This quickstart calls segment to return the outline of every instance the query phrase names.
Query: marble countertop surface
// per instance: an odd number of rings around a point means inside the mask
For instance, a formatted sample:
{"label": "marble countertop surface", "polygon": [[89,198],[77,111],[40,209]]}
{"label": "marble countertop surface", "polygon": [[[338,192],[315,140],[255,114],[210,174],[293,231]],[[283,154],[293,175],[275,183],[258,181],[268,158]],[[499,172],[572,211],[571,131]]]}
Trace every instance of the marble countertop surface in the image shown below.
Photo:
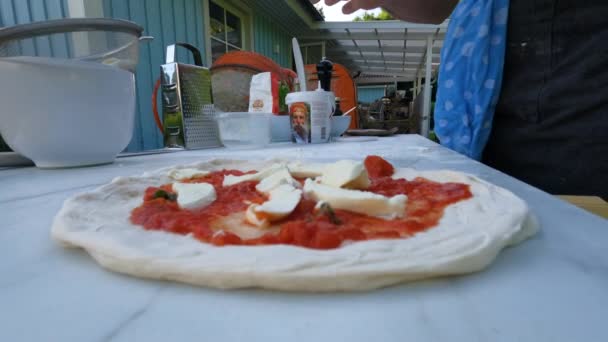
{"label": "marble countertop surface", "polygon": [[[401,135],[364,142],[355,139],[329,144],[305,146],[284,144],[261,150],[210,149],[118,158],[113,164],[86,168],[43,170],[32,167],[0,169],[0,341],[373,341],[598,341],[608,341],[608,221],[418,136]],[[382,155],[396,166],[423,169],[449,169],[467,172],[508,189],[525,200],[539,219],[542,231],[531,239],[502,252],[488,269],[474,274],[410,283],[362,293],[307,294],[278,292],[254,289],[225,291],[131,277],[104,270],[86,253],[77,249],[65,249],[50,239],[51,222],[67,197],[109,182],[116,176],[139,175],[145,171],[177,164],[186,164],[212,158],[255,158],[286,157],[328,161],[345,158],[360,158],[369,154]]]}

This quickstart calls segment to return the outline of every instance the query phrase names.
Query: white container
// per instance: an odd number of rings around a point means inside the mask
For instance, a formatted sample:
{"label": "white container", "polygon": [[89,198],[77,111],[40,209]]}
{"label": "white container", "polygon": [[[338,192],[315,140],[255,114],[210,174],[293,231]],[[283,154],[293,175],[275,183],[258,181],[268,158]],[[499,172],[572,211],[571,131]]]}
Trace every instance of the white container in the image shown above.
{"label": "white container", "polygon": [[220,139],[223,145],[230,148],[248,148],[263,147],[271,143],[271,119],[274,115],[270,113],[226,112],[217,114],[217,121],[219,129]]}
{"label": "white container", "polygon": [[[0,36],[0,133],[8,145],[16,152],[32,160],[40,168],[76,167],[110,163],[129,144],[134,128],[136,96],[134,75],[139,56],[139,43],[152,37],[141,37],[143,28],[135,23],[123,20],[104,18],[69,18],[41,21],[1,28]],[[66,43],[69,49],[22,49],[32,41],[43,46],[53,42]]]}
{"label": "white container", "polygon": [[113,162],[117,154],[127,146],[132,136],[136,103],[135,82],[133,73],[115,67],[93,62],[84,62],[73,60],[42,57],[24,57],[0,58],[0,132],[8,145],[15,151],[30,159],[40,168],[53,168],[95,165]]}
{"label": "white container", "polygon": [[292,142],[305,144],[310,143],[325,143],[329,141],[331,130],[331,119],[335,106],[334,100],[335,96],[332,92],[328,92],[321,90],[316,91],[294,92],[287,95],[285,100],[289,108],[290,118],[290,126],[292,137]]}

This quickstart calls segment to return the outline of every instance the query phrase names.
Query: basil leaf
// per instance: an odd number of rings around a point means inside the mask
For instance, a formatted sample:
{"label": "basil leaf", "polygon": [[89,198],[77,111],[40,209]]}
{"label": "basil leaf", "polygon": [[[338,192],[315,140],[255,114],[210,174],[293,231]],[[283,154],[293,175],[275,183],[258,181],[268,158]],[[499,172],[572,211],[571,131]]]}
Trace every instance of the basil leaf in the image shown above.
{"label": "basil leaf", "polygon": [[153,198],[155,199],[159,198],[163,198],[170,201],[174,201],[177,199],[177,195],[175,193],[171,193],[161,189],[158,189],[154,194]]}

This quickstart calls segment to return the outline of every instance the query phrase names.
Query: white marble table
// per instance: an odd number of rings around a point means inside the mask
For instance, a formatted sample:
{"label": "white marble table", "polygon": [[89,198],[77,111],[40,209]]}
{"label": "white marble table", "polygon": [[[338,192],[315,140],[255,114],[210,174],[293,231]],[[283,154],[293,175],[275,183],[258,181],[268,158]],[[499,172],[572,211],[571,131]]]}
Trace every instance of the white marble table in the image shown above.
{"label": "white marble table", "polygon": [[[112,165],[64,170],[41,170],[31,167],[0,170],[0,341],[364,341],[608,341],[608,222],[516,180],[417,136],[398,136],[365,143],[337,143],[300,148],[288,144],[264,150],[243,151],[220,149],[120,158]],[[360,157],[367,154],[381,154],[398,166],[425,169],[447,168],[468,172],[509,189],[527,201],[541,222],[542,231],[532,239],[504,251],[489,269],[472,275],[412,283],[364,293],[312,294],[284,293],[259,290],[221,291],[166,282],[139,279],[110,272],[100,268],[85,252],[61,248],[48,237],[52,219],[68,196],[104,184],[116,176],[138,174],[150,169],[216,157],[248,158],[290,156],[328,160]]]}

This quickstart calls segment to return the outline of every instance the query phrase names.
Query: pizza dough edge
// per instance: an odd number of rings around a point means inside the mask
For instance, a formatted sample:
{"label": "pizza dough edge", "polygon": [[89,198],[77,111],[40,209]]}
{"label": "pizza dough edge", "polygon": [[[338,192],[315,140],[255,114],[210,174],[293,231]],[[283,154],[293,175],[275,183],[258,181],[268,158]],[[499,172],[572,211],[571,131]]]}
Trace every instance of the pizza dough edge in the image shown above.
{"label": "pizza dough edge", "polygon": [[[408,265],[407,260],[408,249],[402,246],[424,238],[425,233],[431,233],[439,227],[406,240],[383,240],[360,242],[332,251],[316,251],[303,248],[286,246],[256,247],[276,251],[279,257],[288,257],[296,250],[299,257],[309,257],[309,268],[299,259],[291,265],[282,264],[275,267],[253,263],[244,263],[245,267],[238,267],[229,271],[211,267],[206,263],[201,263],[201,256],[208,259],[209,253],[193,254],[190,260],[182,256],[171,258],[148,256],[137,249],[133,250],[111,236],[100,240],[98,234],[89,230],[70,229],[79,219],[74,222],[68,219],[81,209],[82,201],[92,195],[104,196],[108,190],[120,189],[124,182],[145,179],[152,181],[161,181],[163,172],[171,166],[137,177],[118,177],[111,183],[68,199],[53,221],[52,235],[55,240],[85,249],[103,267],[118,272],[146,278],[178,281],[194,285],[228,289],[256,287],[293,291],[310,291],[314,292],[370,290],[408,281],[480,271],[492,263],[503,248],[533,235],[538,229],[538,224],[534,224],[526,204],[510,192],[470,175],[445,171],[464,177],[469,181],[477,182],[477,186],[500,189],[501,195],[518,202],[519,213],[512,217],[513,221],[502,224],[513,225],[507,229],[497,229],[508,235],[501,239],[484,234],[476,234],[484,238],[474,244],[479,248],[465,247],[469,252],[456,257],[447,255],[446,260]],[[254,164],[247,161],[217,160],[187,165],[183,167],[234,167],[251,168]],[[246,257],[256,258],[257,251],[251,247],[212,247],[194,240],[212,255],[217,253],[219,258],[227,251],[246,248],[254,253],[244,253]],[[151,233],[130,224],[122,229]],[[278,161],[272,159],[258,164],[263,165]],[[410,171],[424,176],[425,171]],[[234,267],[231,260],[224,267]],[[315,264],[315,259],[325,265]],[[285,253],[285,249],[291,249],[291,253]],[[182,239],[189,239],[185,236],[178,237]],[[263,259],[269,261],[267,254]]]}

